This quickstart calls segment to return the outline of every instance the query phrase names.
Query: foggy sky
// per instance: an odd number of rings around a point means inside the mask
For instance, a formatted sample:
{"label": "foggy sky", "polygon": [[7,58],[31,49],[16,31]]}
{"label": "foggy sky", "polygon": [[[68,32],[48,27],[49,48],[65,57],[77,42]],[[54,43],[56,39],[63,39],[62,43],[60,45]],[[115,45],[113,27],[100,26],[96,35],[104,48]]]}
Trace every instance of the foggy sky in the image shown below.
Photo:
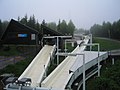
{"label": "foggy sky", "polygon": [[96,23],[98,24],[102,24],[104,20],[105,21],[107,22],[108,21],[112,23],[114,21],[116,21],[120,19],[120,0],[0,0],[0,19],[5,20],[9,20],[13,18],[13,19],[17,20],[18,16],[23,17],[24,17],[27,13],[28,17],[33,15],[34,14],[36,19],[41,23],[44,18],[46,22],[54,22],[58,23],[59,19],[63,20],[63,19],[67,21],[67,22],[71,19],[77,28],[81,28],[88,29],[94,24]]}

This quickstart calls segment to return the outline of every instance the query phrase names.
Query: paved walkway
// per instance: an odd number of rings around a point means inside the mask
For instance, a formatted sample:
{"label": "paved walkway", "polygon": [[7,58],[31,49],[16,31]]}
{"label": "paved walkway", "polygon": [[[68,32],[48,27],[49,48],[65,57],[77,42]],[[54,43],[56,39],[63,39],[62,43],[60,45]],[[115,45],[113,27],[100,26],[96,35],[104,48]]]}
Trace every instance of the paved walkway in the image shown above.
{"label": "paved walkway", "polygon": [[0,69],[4,68],[5,67],[10,64],[14,64],[20,61],[25,59],[25,57],[19,56],[11,56],[7,57],[3,56],[0,56]]}

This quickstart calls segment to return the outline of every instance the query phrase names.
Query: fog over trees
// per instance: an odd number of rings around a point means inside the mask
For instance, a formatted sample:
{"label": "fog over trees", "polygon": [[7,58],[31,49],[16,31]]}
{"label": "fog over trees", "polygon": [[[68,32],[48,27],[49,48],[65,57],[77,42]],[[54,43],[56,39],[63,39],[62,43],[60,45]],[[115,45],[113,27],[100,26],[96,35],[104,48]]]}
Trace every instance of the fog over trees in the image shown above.
{"label": "fog over trees", "polygon": [[[20,18],[19,16],[17,21],[21,23],[37,30],[40,31],[41,27],[40,28],[40,24],[44,22],[46,26],[52,29],[60,32],[65,35],[73,35],[74,33],[74,32],[78,34],[82,32],[82,34],[85,33],[89,34],[87,33],[91,32],[93,35],[93,36],[98,37],[102,37],[115,39],[120,40],[120,19],[117,21],[112,22],[114,23],[106,22],[104,21],[102,25],[96,24],[95,24],[92,26],[91,26],[90,30],[86,30],[81,28],[80,29],[75,27],[74,22],[73,24],[72,20],[69,20],[68,24],[65,20],[58,19],[60,20],[56,23],[57,22],[46,22],[44,19],[43,22],[39,23],[41,22],[38,22],[38,18],[37,20],[34,15],[33,15],[29,17],[28,18],[27,13],[25,16],[21,18],[21,16]],[[0,37],[1,37],[3,33],[6,29],[6,28],[9,23],[9,21],[2,21],[0,18]]]}
{"label": "fog over trees", "polygon": [[120,40],[120,19],[117,21],[112,22],[114,23],[106,22],[104,21],[102,25],[96,24],[93,25],[90,29],[90,30],[93,35],[94,36],[98,37],[102,37],[114,39]]}

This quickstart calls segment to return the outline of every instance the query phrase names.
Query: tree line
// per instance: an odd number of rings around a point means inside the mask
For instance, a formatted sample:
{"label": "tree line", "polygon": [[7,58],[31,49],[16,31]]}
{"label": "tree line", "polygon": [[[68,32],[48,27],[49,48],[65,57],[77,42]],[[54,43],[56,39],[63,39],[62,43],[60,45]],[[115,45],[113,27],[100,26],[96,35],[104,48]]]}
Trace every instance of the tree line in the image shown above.
{"label": "tree line", "polygon": [[3,23],[1,19],[0,21],[0,37],[1,37],[3,33],[6,29],[9,23],[9,21],[3,21]]}
{"label": "tree line", "polygon": [[90,29],[90,30],[93,35],[94,36],[98,37],[102,37],[114,39],[120,40],[120,35],[119,37],[120,33],[120,18],[119,20],[112,23],[108,22],[103,22],[103,24],[102,25],[96,24],[93,25]]}
{"label": "tree line", "polygon": [[[85,34],[87,33],[88,35],[89,31],[89,30],[85,30],[81,28],[79,29],[77,29],[72,21],[73,20],[69,20],[68,24],[65,20],[60,20],[59,18],[58,25],[56,22],[52,22],[46,23],[44,19],[41,23],[37,22],[39,21],[34,17],[36,16],[33,15],[29,17],[28,18],[27,13],[25,16],[21,18],[19,16],[17,20],[17,21],[23,24],[35,29],[39,31],[41,30],[41,26],[40,24],[43,24],[52,29],[60,32],[65,35],[73,35],[74,33],[74,32],[78,34],[79,33]],[[96,24],[93,25],[90,29],[90,32],[94,35],[92,36],[101,37],[116,39],[120,40],[120,36],[119,38],[120,32],[120,20],[116,21],[112,23],[108,22],[103,22],[103,24],[102,25]],[[5,31],[7,26],[9,23],[9,21],[2,21],[0,18],[0,37],[1,37],[3,32]]]}
{"label": "tree line", "polygon": [[[73,35],[73,34],[76,29],[76,28],[73,22],[72,21],[71,19],[68,23],[64,20],[59,20],[57,25],[55,22],[52,22],[46,23],[44,19],[40,24],[38,21],[35,17],[34,15],[33,15],[29,17],[26,15],[22,18],[18,17],[17,21],[21,23],[30,27],[39,31],[41,30],[41,24],[43,24],[50,28],[59,32],[65,35]],[[1,37],[3,32],[6,30],[7,26],[8,25],[10,21],[4,21],[0,20],[0,37]]]}

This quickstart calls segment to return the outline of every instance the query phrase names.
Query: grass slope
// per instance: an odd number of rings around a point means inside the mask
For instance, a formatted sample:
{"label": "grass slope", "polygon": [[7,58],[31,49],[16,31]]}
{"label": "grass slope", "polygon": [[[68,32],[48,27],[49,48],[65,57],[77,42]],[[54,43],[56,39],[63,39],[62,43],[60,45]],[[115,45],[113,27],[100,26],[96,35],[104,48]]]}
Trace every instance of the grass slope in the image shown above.
{"label": "grass slope", "polygon": [[120,49],[120,41],[113,40],[109,39],[101,38],[93,38],[93,43],[99,43],[100,45],[100,50],[103,51],[107,51],[116,49]]}

